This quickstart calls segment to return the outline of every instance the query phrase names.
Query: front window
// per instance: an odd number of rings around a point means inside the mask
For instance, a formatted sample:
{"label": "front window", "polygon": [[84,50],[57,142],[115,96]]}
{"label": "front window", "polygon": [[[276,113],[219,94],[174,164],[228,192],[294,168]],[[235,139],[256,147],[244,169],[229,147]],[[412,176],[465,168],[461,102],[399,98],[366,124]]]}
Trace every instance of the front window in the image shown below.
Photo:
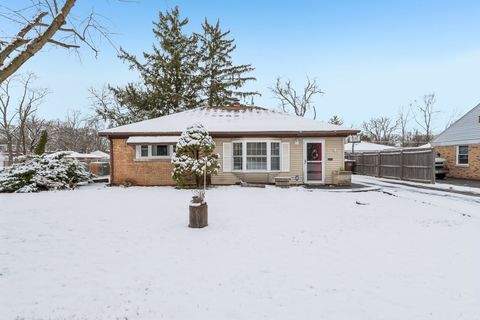
{"label": "front window", "polygon": [[267,142],[247,142],[247,151],[246,155],[247,161],[247,170],[267,170]]}
{"label": "front window", "polygon": [[148,145],[141,145],[141,154],[140,152],[141,157],[148,157]]}
{"label": "front window", "polygon": [[152,148],[152,156],[168,156],[169,154],[169,146],[167,145],[153,145]]}
{"label": "front window", "polygon": [[271,171],[280,170],[280,143],[276,142],[271,142]]}
{"label": "front window", "polygon": [[465,146],[458,146],[457,149],[457,164],[462,165],[468,165],[469,161],[468,160],[468,146],[464,145]]}
{"label": "front window", "polygon": [[147,144],[143,145],[136,145],[136,158],[145,160],[152,159],[152,160],[159,159],[163,159],[170,158],[175,151],[175,145],[161,144],[163,145],[157,144]]}
{"label": "front window", "polygon": [[266,140],[254,141],[249,140],[245,141],[234,141],[232,144],[232,170],[237,171],[252,172],[281,171],[281,143],[278,141]]}
{"label": "front window", "polygon": [[242,148],[243,150],[243,145],[240,141],[240,143],[233,143],[233,169],[236,170],[242,170],[243,168],[243,155]]}

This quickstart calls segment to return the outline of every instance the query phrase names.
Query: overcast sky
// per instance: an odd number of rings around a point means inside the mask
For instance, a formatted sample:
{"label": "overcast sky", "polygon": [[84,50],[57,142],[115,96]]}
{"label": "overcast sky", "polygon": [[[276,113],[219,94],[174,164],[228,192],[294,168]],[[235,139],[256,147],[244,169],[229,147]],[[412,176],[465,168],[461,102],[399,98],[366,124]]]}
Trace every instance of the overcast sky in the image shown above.
{"label": "overcast sky", "polygon": [[[179,5],[182,15],[190,18],[189,31],[200,31],[200,25],[205,17],[213,21],[219,18],[223,29],[230,29],[238,47],[235,58],[237,64],[250,63],[257,69],[253,74],[258,80],[249,86],[263,94],[255,100],[255,104],[273,109],[278,106],[268,89],[277,76],[291,79],[297,88],[301,88],[307,75],[316,79],[326,94],[316,98],[320,119],[327,120],[335,113],[343,117],[346,125],[360,125],[362,121],[375,116],[395,116],[400,106],[404,106],[428,93],[436,93],[439,111],[434,129],[441,131],[452,112],[466,112],[480,102],[479,78],[480,72],[480,1],[328,1],[194,1],[140,0],[136,2],[126,2],[111,0],[79,0],[73,10],[74,15],[80,17],[92,8],[109,18],[109,28],[116,33],[113,40],[129,52],[137,54],[150,49],[153,41],[152,22],[157,20],[159,11]],[[51,93],[39,112],[46,118],[62,118],[71,108],[89,112],[88,88],[101,86],[106,83],[121,84],[137,79],[137,75],[118,59],[113,48],[104,42],[97,58],[87,50],[81,50],[81,58],[62,49],[50,47],[31,59],[20,71],[33,71],[39,78],[37,84],[49,88]],[[0,0],[0,4],[12,6],[12,1]]]}

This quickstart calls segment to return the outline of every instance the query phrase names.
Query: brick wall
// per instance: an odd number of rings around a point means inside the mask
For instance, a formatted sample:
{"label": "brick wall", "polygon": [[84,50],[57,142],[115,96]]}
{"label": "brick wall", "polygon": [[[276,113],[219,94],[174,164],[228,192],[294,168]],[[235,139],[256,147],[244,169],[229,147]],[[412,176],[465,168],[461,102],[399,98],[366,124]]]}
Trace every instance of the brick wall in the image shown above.
{"label": "brick wall", "polygon": [[126,143],[126,139],[112,139],[112,148],[111,152],[113,156],[113,171],[112,184],[121,184],[130,183],[136,185],[152,186],[155,185],[175,185],[175,181],[171,178],[172,165],[169,159],[161,160],[135,160],[135,146]]}
{"label": "brick wall", "polygon": [[441,146],[435,148],[436,152],[440,154],[441,157],[447,160],[448,173],[447,176],[452,177],[458,178],[473,179],[480,180],[480,145],[479,144],[475,145],[469,145],[468,158],[469,156],[469,162],[468,166],[464,166],[456,165],[456,146]]}

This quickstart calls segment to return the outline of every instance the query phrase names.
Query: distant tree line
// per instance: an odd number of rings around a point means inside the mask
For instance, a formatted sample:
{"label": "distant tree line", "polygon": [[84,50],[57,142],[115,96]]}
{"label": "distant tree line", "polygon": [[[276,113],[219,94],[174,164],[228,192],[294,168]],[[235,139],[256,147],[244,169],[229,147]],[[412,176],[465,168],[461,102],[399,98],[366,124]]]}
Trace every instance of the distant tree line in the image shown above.
{"label": "distant tree line", "polygon": [[65,119],[49,120],[42,119],[37,112],[49,92],[44,88],[35,87],[36,76],[30,73],[25,75],[16,75],[9,78],[0,85],[0,145],[4,145],[10,161],[13,161],[14,156],[51,151],[75,151],[84,153],[99,150],[108,150],[108,145],[106,139],[98,136],[98,131],[104,128],[104,122],[96,115],[84,115],[77,111],[70,112]]}
{"label": "distant tree line", "polygon": [[[436,95],[433,93],[424,95],[420,101],[415,100],[406,107],[400,107],[396,117],[390,117],[384,116],[371,118],[367,121],[364,121],[361,126],[362,132],[361,131],[362,140],[381,144],[402,146],[403,147],[414,147],[429,143],[434,137],[435,117],[441,111],[436,108]],[[445,127],[449,126],[460,116],[456,113],[451,115],[449,120]]]}

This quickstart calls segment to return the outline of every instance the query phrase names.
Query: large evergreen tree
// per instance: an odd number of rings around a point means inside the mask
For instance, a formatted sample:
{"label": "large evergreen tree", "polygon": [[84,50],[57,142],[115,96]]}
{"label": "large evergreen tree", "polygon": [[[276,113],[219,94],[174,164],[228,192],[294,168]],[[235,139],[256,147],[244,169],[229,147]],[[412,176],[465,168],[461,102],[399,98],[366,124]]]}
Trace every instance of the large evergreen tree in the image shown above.
{"label": "large evergreen tree", "polygon": [[119,58],[130,64],[130,69],[136,70],[140,73],[141,84],[130,83],[124,87],[109,87],[119,104],[132,112],[139,113],[146,119],[194,108],[200,105],[201,78],[198,73],[197,39],[195,35],[187,35],[183,30],[188,23],[188,18],[181,18],[178,7],[164,13],[159,12],[159,21],[154,24],[153,33],[158,41],[158,45],[153,44],[153,52],[143,52],[144,63],[135,56],[120,48]]}
{"label": "large evergreen tree", "polygon": [[234,40],[228,38],[230,31],[223,32],[218,21],[215,25],[211,25],[206,19],[202,25],[203,33],[199,34],[188,34],[183,31],[188,22],[188,18],[180,18],[179,8],[175,8],[159,15],[159,21],[154,24],[153,32],[159,44],[153,44],[153,52],[143,52],[143,60],[121,49],[119,57],[130,65],[130,69],[138,71],[140,75],[140,81],[136,83],[129,83],[125,86],[115,87],[110,86],[105,90],[91,90],[93,103],[98,113],[112,125],[121,125],[177,112],[197,107],[203,105],[227,105],[239,98],[245,99],[258,94],[257,92],[241,91],[242,87],[249,81],[256,79],[247,74],[255,69],[250,64],[244,65],[234,65],[232,55],[236,47]]}
{"label": "large evergreen tree", "polygon": [[229,31],[222,31],[218,19],[215,25],[210,24],[206,18],[202,26],[204,34],[198,35],[200,42],[200,73],[203,79],[204,102],[208,105],[213,106],[218,106],[227,105],[239,98],[245,99],[259,94],[257,92],[245,91],[240,90],[245,83],[256,78],[245,75],[254,70],[250,64],[242,65],[234,65],[231,54],[237,48],[234,43],[235,39],[228,39]]}

